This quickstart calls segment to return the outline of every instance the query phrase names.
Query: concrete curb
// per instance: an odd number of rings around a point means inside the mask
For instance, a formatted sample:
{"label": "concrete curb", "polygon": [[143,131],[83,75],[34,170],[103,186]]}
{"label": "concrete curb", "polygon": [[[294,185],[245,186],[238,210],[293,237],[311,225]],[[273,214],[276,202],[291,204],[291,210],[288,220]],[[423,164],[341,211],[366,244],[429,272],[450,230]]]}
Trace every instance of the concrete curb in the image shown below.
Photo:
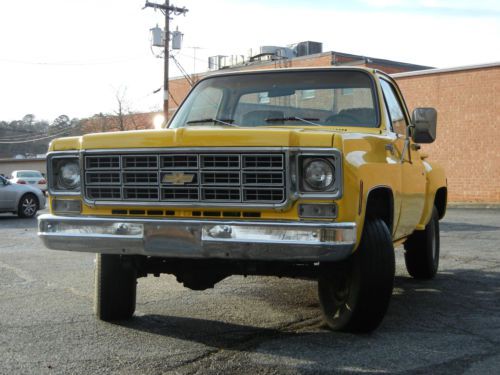
{"label": "concrete curb", "polygon": [[496,203],[470,202],[452,202],[447,204],[447,208],[450,209],[500,209],[500,203]]}

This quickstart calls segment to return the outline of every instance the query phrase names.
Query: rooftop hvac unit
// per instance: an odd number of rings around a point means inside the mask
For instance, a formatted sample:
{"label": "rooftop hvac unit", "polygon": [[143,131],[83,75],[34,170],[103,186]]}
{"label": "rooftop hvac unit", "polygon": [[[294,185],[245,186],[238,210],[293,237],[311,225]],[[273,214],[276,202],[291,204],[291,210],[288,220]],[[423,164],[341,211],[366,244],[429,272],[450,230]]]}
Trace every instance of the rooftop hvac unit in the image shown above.
{"label": "rooftop hvac unit", "polygon": [[249,59],[254,60],[254,58],[261,58],[265,56],[269,59],[282,58],[292,58],[295,56],[294,51],[290,48],[279,46],[272,46],[269,45],[265,46],[261,46],[257,48],[250,49],[248,55]]}
{"label": "rooftop hvac unit", "polygon": [[303,42],[297,43],[293,48],[295,52],[296,56],[300,57],[301,56],[305,56],[320,53],[322,53],[322,43],[318,42],[310,41],[305,41]]}
{"label": "rooftop hvac unit", "polygon": [[276,56],[286,59],[290,59],[294,57],[295,57],[295,55],[294,51],[290,48],[284,47],[280,47],[280,48],[276,50]]}
{"label": "rooftop hvac unit", "polygon": [[221,55],[217,55],[213,56],[210,56],[208,59],[208,69],[211,71],[217,70],[222,68],[223,67],[224,67],[225,60],[227,56]]}

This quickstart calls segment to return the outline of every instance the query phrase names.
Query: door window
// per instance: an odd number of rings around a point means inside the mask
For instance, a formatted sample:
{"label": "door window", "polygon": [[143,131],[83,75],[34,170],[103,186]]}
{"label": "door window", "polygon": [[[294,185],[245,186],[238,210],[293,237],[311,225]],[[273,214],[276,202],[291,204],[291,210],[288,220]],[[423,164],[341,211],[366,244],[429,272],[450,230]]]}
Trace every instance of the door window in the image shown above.
{"label": "door window", "polygon": [[384,80],[380,80],[387,107],[390,115],[392,128],[393,131],[399,134],[406,135],[407,122],[404,115],[403,107],[400,102],[395,89],[390,83]]}

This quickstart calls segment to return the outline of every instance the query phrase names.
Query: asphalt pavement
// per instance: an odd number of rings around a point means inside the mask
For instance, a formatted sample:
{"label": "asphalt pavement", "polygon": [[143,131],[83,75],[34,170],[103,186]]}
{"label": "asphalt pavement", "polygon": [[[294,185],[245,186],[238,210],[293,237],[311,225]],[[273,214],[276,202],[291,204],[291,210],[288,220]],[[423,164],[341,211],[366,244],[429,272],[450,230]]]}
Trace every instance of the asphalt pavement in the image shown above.
{"label": "asphalt pavement", "polygon": [[491,374],[500,372],[500,209],[459,209],[449,210],[441,226],[441,268],[435,281],[414,281],[405,270],[402,248],[397,248],[397,267],[394,293],[387,315],[378,330],[368,336],[329,332],[322,323],[315,282],[263,277],[230,277],[216,285],[214,289],[199,292],[186,289],[169,275],[139,279],[137,313],[130,322],[119,324],[104,323],[95,319],[92,311],[94,254],[46,250],[36,237],[36,219],[21,219],[8,214],[0,214],[0,374],[321,374],[334,373]]}

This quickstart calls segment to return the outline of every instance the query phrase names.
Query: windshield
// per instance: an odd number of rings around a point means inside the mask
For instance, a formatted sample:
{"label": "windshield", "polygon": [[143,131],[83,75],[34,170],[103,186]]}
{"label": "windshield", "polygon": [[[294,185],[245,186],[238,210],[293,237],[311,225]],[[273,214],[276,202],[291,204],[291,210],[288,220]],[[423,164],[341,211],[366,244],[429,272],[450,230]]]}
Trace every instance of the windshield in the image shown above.
{"label": "windshield", "polygon": [[41,173],[36,171],[20,171],[16,173],[16,175],[19,179],[20,177],[27,178],[33,178],[42,177]]}
{"label": "windshield", "polygon": [[313,70],[305,71],[270,72],[213,77],[200,82],[193,90],[173,119],[169,127],[173,128],[196,125],[239,126],[243,127],[299,125],[306,126],[350,126],[377,127],[379,122],[372,80],[367,73],[360,71],[338,70]]}

